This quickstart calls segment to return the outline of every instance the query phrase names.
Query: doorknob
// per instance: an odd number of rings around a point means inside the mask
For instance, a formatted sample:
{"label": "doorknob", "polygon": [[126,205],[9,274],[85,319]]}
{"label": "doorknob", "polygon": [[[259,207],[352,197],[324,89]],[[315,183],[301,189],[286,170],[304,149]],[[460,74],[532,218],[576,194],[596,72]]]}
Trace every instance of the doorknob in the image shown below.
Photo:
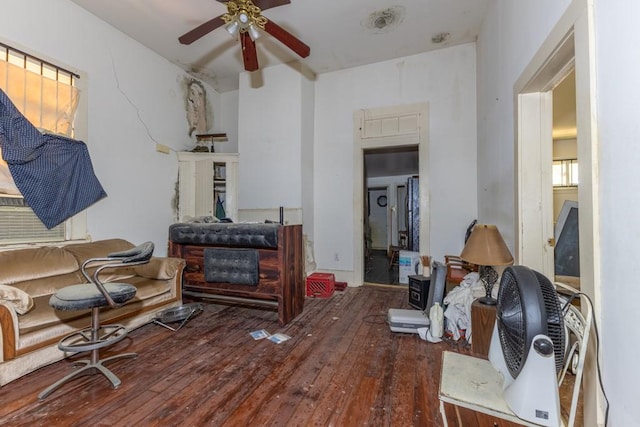
{"label": "doorknob", "polygon": [[549,238],[547,241],[549,246],[551,247],[555,247],[555,238]]}

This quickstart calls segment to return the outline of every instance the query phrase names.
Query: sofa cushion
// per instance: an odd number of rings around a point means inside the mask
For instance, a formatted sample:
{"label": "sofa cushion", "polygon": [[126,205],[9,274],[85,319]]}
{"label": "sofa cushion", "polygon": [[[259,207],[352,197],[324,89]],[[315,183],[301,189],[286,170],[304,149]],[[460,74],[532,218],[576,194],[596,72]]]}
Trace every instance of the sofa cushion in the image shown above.
{"label": "sofa cushion", "polygon": [[174,278],[181,263],[175,261],[175,259],[163,257],[164,258],[151,258],[147,264],[144,264],[133,267],[135,274],[146,278],[153,279],[168,280]]}
{"label": "sofa cushion", "polygon": [[0,300],[9,303],[15,310],[19,314],[24,314],[28,312],[33,306],[33,300],[29,294],[18,288],[12,286],[6,285],[0,285]]}
{"label": "sofa cushion", "polygon": [[[81,243],[68,245],[64,248],[73,255],[77,260],[80,266],[86,259],[105,257],[112,253],[127,250],[133,248],[133,244],[123,239],[109,239],[86,243]],[[122,281],[132,277],[136,274],[132,267],[124,267],[120,268],[109,268],[100,272],[100,280],[106,283]],[[88,275],[93,275],[95,271],[101,264],[94,263],[87,270]],[[83,279],[80,283],[84,283],[87,281]]]}
{"label": "sofa cushion", "polygon": [[135,245],[123,239],[109,239],[105,240],[101,240],[93,242],[85,243],[71,244],[63,247],[76,258],[79,264],[90,258],[105,257],[111,253],[127,250],[133,248]]}
{"label": "sofa cushion", "polygon": [[[25,315],[20,317],[19,327],[20,331],[20,335],[40,330],[63,322],[67,323],[76,319],[83,317],[87,317],[87,325],[90,321],[89,314],[91,310],[66,311],[55,310],[49,306],[50,295],[43,295],[33,298],[34,308]],[[149,299],[162,294],[170,292],[171,288],[170,284],[165,280],[156,280],[144,278],[139,275],[125,281],[136,287],[136,296],[126,304],[144,300]],[[108,317],[104,314],[112,309],[109,308],[101,309],[101,318]]]}
{"label": "sofa cushion", "polygon": [[33,309],[23,316],[20,317],[19,327],[20,335],[36,331],[61,322],[66,322],[83,317],[87,317],[87,325],[90,321],[90,310],[70,311],[63,311],[53,310],[49,305],[50,295],[45,295],[33,298],[34,304]]}
{"label": "sofa cushion", "polygon": [[0,284],[11,285],[18,282],[28,281],[71,273],[79,269],[79,265],[75,257],[62,248],[56,247],[42,247],[40,248],[30,248],[0,252]]}
{"label": "sofa cushion", "polygon": [[24,291],[34,298],[44,295],[50,295],[59,289],[74,284],[85,283],[86,281],[79,270],[71,273],[61,275],[14,283],[13,286]]}
{"label": "sofa cushion", "polygon": [[168,281],[164,280],[158,280],[145,278],[141,276],[134,276],[133,278],[126,280],[126,282],[136,287],[137,291],[135,296],[131,301],[141,300],[145,300],[171,291],[171,287]]}

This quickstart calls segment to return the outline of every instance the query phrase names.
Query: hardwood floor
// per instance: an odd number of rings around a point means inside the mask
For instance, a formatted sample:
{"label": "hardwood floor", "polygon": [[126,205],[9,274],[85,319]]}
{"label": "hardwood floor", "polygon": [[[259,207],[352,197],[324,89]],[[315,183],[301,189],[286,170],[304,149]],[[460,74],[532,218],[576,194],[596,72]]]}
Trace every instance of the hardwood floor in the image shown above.
{"label": "hardwood floor", "polygon": [[[67,360],[45,367],[0,388],[0,425],[23,426],[120,426],[127,425],[162,426],[346,426],[361,425],[384,426],[441,426],[442,421],[438,408],[438,392],[441,352],[446,349],[468,352],[467,348],[455,343],[432,344],[421,340],[415,335],[391,333],[386,323],[386,314],[389,307],[407,307],[407,289],[365,286],[335,293],[330,299],[306,299],[304,313],[285,327],[279,327],[276,313],[256,309],[205,304],[205,311],[175,332],[152,323],[131,332],[128,338],[110,348],[106,355],[132,351],[138,352],[138,358],[115,361],[108,366],[122,379],[122,385],[114,391],[103,376],[86,376],[65,385],[40,403],[36,395],[47,386],[70,371],[72,362]],[[266,340],[254,341],[248,333],[259,329],[287,334],[292,338],[280,344]]]}

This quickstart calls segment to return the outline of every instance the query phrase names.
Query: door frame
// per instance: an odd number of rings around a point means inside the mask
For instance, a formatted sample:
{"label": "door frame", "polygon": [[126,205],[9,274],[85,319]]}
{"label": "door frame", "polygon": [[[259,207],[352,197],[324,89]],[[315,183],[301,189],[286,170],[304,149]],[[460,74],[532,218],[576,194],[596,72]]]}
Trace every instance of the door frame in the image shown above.
{"label": "door frame", "polygon": [[[419,103],[415,104],[358,110],[354,112],[353,138],[354,142],[353,179],[354,186],[353,191],[353,217],[354,243],[353,284],[360,287],[363,283],[364,273],[364,194],[366,183],[364,179],[364,150],[394,147],[418,146],[419,170],[419,204],[420,214],[419,249],[420,255],[428,255],[430,250],[429,214],[428,169],[429,156],[428,151],[428,103]],[[415,132],[398,133],[375,137],[364,137],[365,121],[377,118],[386,119],[412,115],[417,115],[418,125]]]}
{"label": "door frame", "polygon": [[[540,160],[551,148],[552,136],[548,129],[552,117],[551,104],[551,90],[574,68],[576,77],[576,120],[580,183],[578,187],[579,214],[580,283],[581,291],[591,296],[594,303],[594,315],[596,319],[601,317],[601,279],[600,236],[598,151],[599,144],[597,127],[594,19],[593,0],[574,0],[560,19],[514,86],[515,119],[517,123],[515,127],[516,211],[515,223],[516,249],[516,263],[538,268],[545,276],[553,278],[553,251],[549,249],[548,239],[553,237],[553,225],[552,204],[544,201],[543,184],[529,178],[535,174],[547,173]],[[598,391],[597,368],[596,364],[597,350],[593,344],[589,350],[590,361],[584,368],[584,415],[585,425],[603,424],[604,419],[604,398]],[[550,183],[551,165],[548,172]],[[539,207],[534,200],[541,201]],[[525,156],[533,156],[533,161]],[[539,219],[533,220],[537,214]]]}

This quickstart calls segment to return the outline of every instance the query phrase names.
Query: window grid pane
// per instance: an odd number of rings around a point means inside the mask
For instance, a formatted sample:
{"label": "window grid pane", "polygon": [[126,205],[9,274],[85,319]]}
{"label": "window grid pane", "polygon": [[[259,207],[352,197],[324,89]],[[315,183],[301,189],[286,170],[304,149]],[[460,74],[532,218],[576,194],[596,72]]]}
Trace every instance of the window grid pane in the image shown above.
{"label": "window grid pane", "polygon": [[39,242],[53,242],[65,240],[65,228],[64,223],[49,230],[42,223],[29,207],[4,206],[0,206],[0,242],[6,244],[30,242],[34,243]]}
{"label": "window grid pane", "polygon": [[570,174],[571,178],[569,184],[573,186],[577,186],[579,182],[578,176],[578,165],[577,160],[573,160],[571,161],[570,170]]}
{"label": "window grid pane", "polygon": [[[0,44],[0,87],[6,92],[18,109],[35,126],[53,133],[62,133],[73,137],[73,119],[77,102],[77,90],[74,86],[74,74],[4,44]],[[66,240],[66,222],[48,230],[29,207],[24,206],[19,196],[20,203],[11,203],[9,198],[0,197],[0,244],[59,242]]]}
{"label": "window grid pane", "polygon": [[562,186],[562,162],[560,161],[555,161],[553,162],[552,173],[552,178],[553,186]]}
{"label": "window grid pane", "polygon": [[552,168],[552,182],[554,187],[567,187],[578,186],[578,164],[577,159],[563,159],[561,160],[554,160]]}

